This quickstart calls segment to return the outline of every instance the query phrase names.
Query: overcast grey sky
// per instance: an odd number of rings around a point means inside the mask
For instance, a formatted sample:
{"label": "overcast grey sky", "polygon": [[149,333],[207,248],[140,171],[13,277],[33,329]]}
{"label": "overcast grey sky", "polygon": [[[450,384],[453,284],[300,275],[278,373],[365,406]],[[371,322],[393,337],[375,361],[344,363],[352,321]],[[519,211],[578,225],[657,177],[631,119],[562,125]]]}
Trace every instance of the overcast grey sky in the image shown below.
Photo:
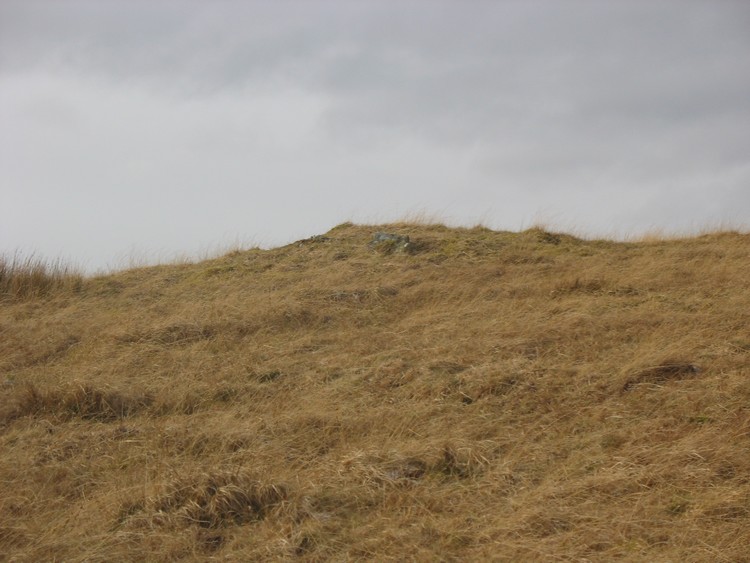
{"label": "overcast grey sky", "polygon": [[128,255],[162,258],[208,250],[238,239],[271,247],[322,232],[344,221],[386,222],[417,211],[437,216],[449,223],[517,230],[540,220],[586,233],[623,236],[650,229],[683,230],[725,223],[747,227],[750,219],[750,2],[725,0],[457,1],[127,1],[1,0],[0,13],[0,252],[24,251],[71,259],[90,270],[121,265]]}

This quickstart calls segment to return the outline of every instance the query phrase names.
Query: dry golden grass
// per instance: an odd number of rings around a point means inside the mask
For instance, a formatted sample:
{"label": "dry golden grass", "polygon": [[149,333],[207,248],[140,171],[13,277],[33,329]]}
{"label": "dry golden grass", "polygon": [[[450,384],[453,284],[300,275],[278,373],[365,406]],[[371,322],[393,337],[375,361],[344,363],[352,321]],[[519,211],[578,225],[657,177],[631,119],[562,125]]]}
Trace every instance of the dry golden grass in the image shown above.
{"label": "dry golden grass", "polygon": [[[631,242],[589,241],[536,228],[520,233],[407,224],[367,227],[344,224],[326,234],[270,251],[241,251],[200,263],[135,269],[0,301],[0,559],[11,561],[299,560],[304,561],[750,561],[750,236],[726,231],[685,239]],[[409,247],[368,244],[376,230],[411,236]]]}
{"label": "dry golden grass", "polygon": [[59,261],[51,262],[32,256],[24,257],[17,253],[11,257],[0,255],[0,300],[14,300],[39,297],[62,291],[69,291],[74,292],[81,288],[83,276],[73,268]]}

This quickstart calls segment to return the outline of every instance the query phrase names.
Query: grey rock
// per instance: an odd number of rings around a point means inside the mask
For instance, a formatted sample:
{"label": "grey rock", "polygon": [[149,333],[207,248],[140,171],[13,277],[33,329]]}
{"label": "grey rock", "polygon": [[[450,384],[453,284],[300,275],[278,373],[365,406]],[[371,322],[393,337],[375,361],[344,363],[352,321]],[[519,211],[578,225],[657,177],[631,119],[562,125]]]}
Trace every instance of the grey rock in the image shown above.
{"label": "grey rock", "polygon": [[397,251],[403,252],[411,250],[411,244],[409,236],[382,232],[375,232],[369,246],[373,248],[380,248],[390,252]]}

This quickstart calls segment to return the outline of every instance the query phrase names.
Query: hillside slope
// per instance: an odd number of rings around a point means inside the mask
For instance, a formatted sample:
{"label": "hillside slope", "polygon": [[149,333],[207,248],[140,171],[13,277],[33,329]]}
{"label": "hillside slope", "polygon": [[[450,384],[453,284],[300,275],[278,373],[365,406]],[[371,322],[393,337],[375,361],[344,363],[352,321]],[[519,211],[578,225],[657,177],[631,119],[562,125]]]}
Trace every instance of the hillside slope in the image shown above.
{"label": "hillside slope", "polygon": [[[344,224],[323,235],[269,251],[247,250],[197,264],[148,267],[90,279],[44,296],[0,300],[0,558],[10,561],[220,560],[641,561],[750,561],[750,235],[717,233],[689,239],[628,243],[584,240],[534,229],[520,233],[402,224],[368,227]],[[392,241],[370,245],[376,230],[412,237],[406,249]]]}

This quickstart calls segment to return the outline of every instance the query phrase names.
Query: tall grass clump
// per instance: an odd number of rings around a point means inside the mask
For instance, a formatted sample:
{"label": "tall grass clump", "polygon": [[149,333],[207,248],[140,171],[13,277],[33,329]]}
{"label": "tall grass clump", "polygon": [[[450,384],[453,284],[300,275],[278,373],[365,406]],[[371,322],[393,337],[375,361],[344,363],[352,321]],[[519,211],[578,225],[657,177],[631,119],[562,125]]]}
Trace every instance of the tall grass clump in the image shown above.
{"label": "tall grass clump", "polygon": [[0,299],[22,299],[46,296],[61,291],[77,291],[81,288],[83,281],[83,276],[78,270],[60,260],[51,261],[32,255],[24,257],[19,252],[11,256],[0,255]]}

